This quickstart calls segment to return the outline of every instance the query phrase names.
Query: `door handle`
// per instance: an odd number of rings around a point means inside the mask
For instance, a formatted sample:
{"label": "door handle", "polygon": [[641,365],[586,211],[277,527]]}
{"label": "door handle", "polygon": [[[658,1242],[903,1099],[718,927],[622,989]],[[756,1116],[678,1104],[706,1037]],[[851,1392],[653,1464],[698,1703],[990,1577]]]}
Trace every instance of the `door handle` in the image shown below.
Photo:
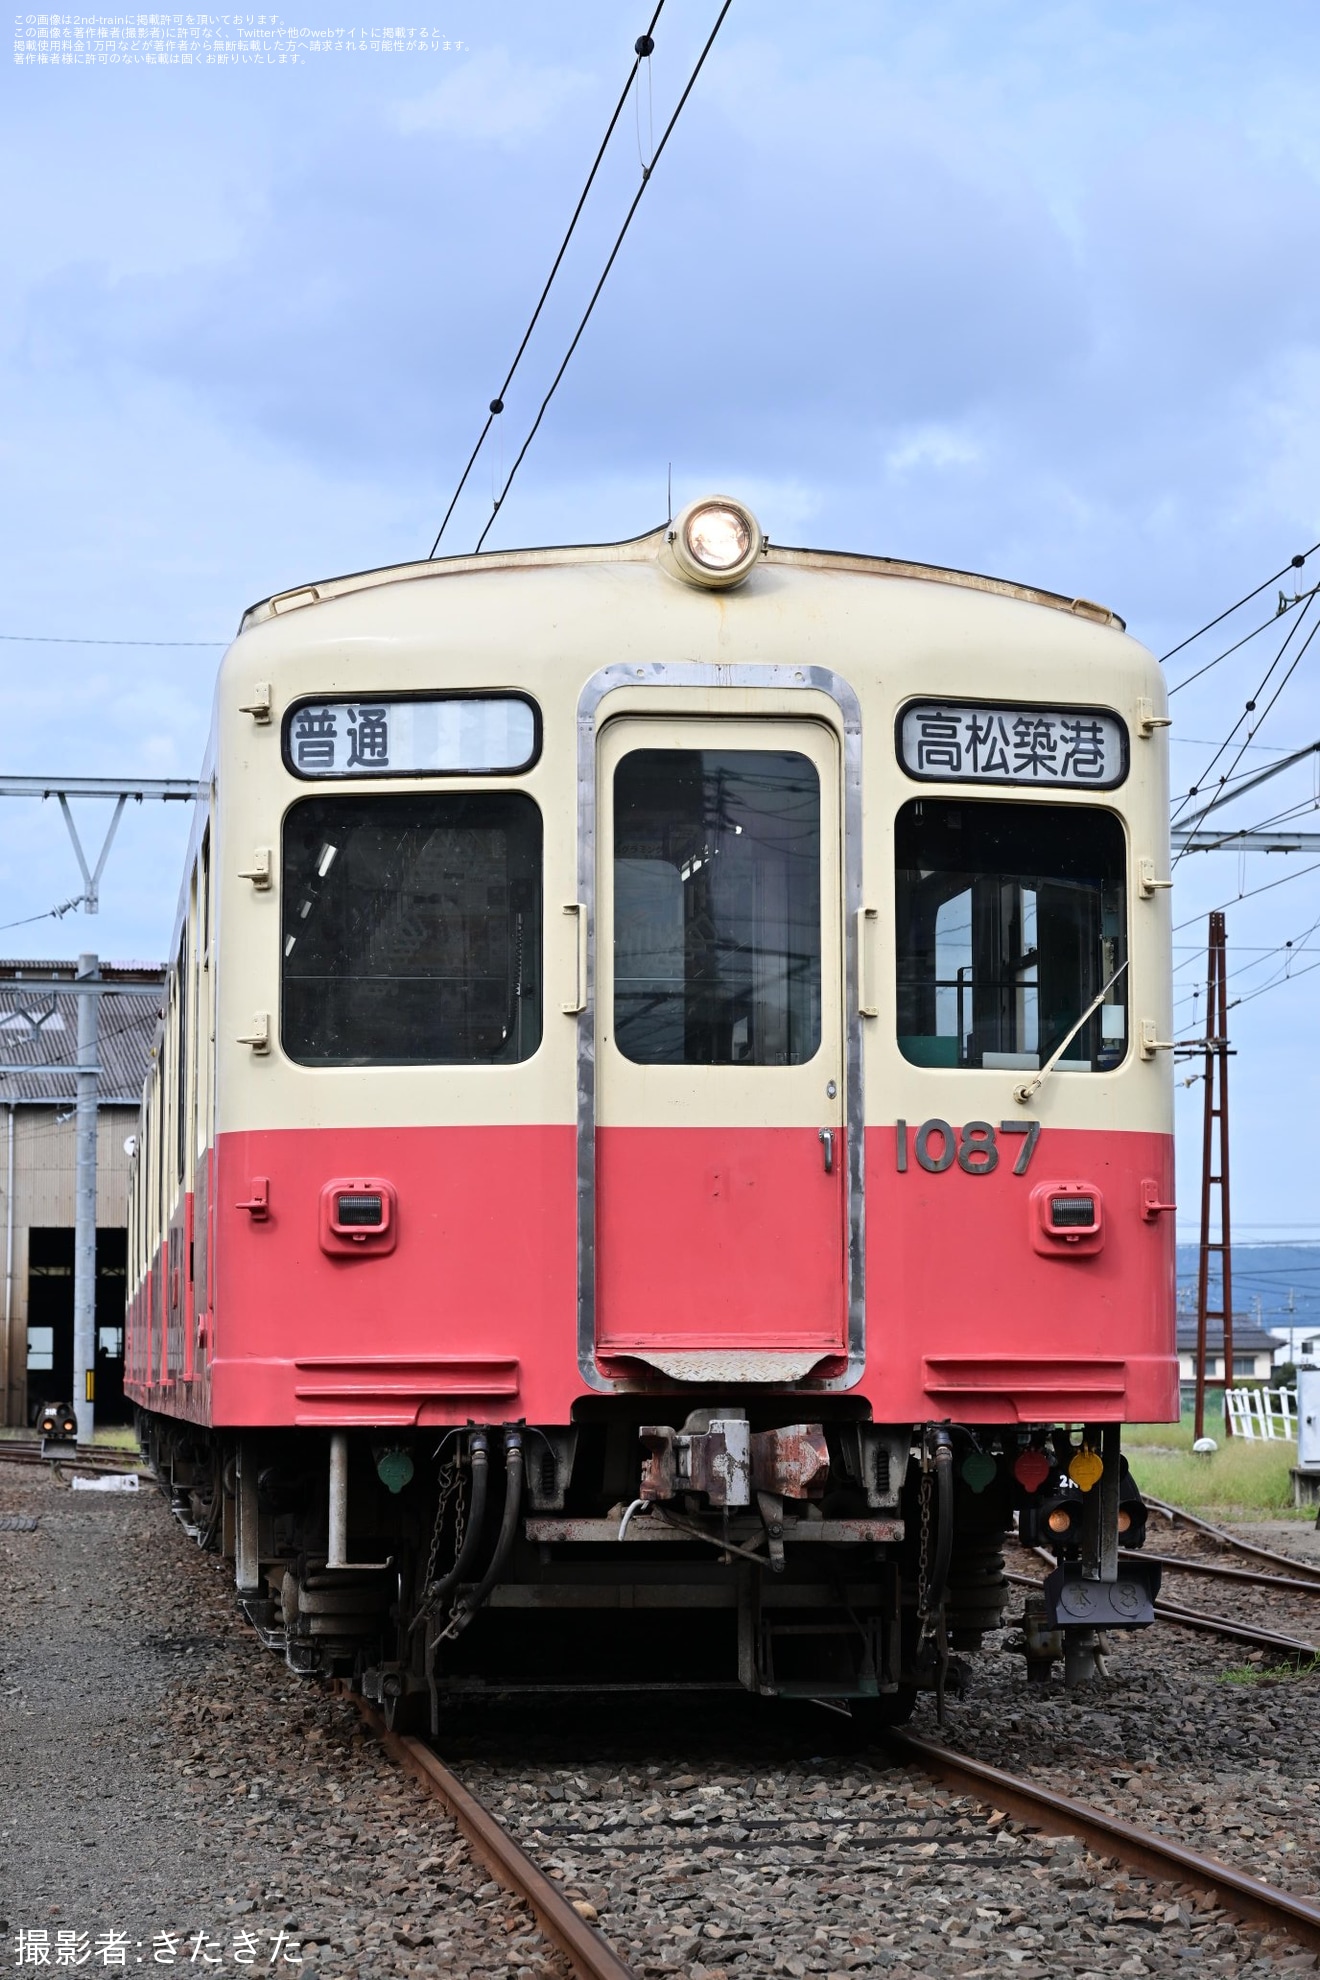
{"label": "door handle", "polygon": [[818,1138],[822,1146],[825,1173],[829,1175],[833,1173],[834,1165],[834,1131],[825,1127],[818,1131]]}
{"label": "door handle", "polygon": [[587,998],[588,955],[587,950],[587,909],[583,903],[566,903],[563,913],[574,918],[574,954],[573,997],[561,1003],[562,1012],[575,1016],[585,1010]]}
{"label": "door handle", "polygon": [[871,948],[878,920],[878,909],[863,907],[856,912],[856,940],[858,995],[858,1008],[861,1018],[873,1018],[879,1016],[879,1007],[876,1000],[875,981]]}

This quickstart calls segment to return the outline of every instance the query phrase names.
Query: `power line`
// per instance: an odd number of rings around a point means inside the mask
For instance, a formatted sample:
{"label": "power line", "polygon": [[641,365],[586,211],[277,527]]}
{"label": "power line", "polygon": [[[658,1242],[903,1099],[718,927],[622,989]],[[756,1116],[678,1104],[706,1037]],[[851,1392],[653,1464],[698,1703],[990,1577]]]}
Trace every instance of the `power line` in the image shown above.
{"label": "power line", "polygon": [[[1232,943],[1231,948],[1234,954],[1248,954],[1271,955],[1277,953],[1278,945],[1248,945]],[[1172,945],[1175,950],[1184,950],[1190,958],[1204,955],[1204,945],[1199,943],[1194,945]],[[1186,967],[1185,961],[1175,967],[1179,969]],[[1320,953],[1317,949],[1307,953]]]}
{"label": "power line", "polygon": [[1263,622],[1213,659],[1167,690],[1170,696],[1193,683],[1258,636],[1299,604],[1306,598],[1314,597],[1314,587],[1311,592],[1299,594],[1288,600],[1281,592],[1279,606],[1269,619]]}
{"label": "power line", "polygon": [[225,648],[230,642],[223,640],[138,640],[35,635],[0,634],[0,641],[15,643],[48,643],[119,647],[190,648]]}
{"label": "power line", "polygon": [[[1275,830],[1297,818],[1307,816],[1320,809],[1320,794],[1298,801],[1247,826],[1206,825],[1202,813],[1184,831],[1188,836],[1182,852],[1253,850],[1250,846],[1234,843],[1247,840],[1256,835],[1272,832],[1276,838],[1285,839],[1290,835]],[[1286,850],[1301,850],[1303,835],[1299,834],[1297,846],[1287,846]],[[1314,839],[1314,835],[1307,834],[1306,839]]]}
{"label": "power line", "polygon": [[490,404],[487,418],[453,494],[429,554],[433,558],[495,418],[503,412],[505,397],[526,349],[570,242],[601,163],[638,72],[641,61],[649,58],[653,50],[653,33],[666,1],[659,0],[646,31],[635,43],[635,58],[574,210],[565,235],[513,360],[498,392]]}
{"label": "power line", "polygon": [[[1258,988],[1272,987],[1274,981],[1289,980],[1291,960],[1298,952],[1305,952],[1304,945],[1320,925],[1320,916],[1317,916],[1298,937],[1288,939],[1255,955],[1252,960],[1242,962],[1229,973],[1232,978],[1241,978],[1250,972],[1265,967],[1274,957],[1287,957],[1289,966],[1281,976]],[[1175,1009],[1189,1002],[1196,1003],[1205,985],[1198,984],[1177,998]],[[1259,990],[1252,990],[1251,995],[1259,994]]]}
{"label": "power line", "polygon": [[[1285,874],[1278,879],[1237,895],[1220,904],[1219,911],[1288,883],[1320,869],[1320,862],[1315,862],[1310,865]],[[1199,913],[1178,924],[1174,924],[1171,932],[1178,932],[1190,926],[1199,924],[1203,919],[1203,915]]]}
{"label": "power line", "polygon": [[[1308,597],[1297,618],[1289,629],[1268,668],[1203,772],[1180,800],[1171,822],[1176,822],[1191,798],[1200,794],[1201,786],[1219,759],[1229,747],[1246,716],[1255,712],[1259,698],[1313,604],[1315,596],[1313,591]],[[1277,689],[1260,720],[1250,730],[1230,768],[1218,781],[1216,789],[1221,790],[1231,779],[1246,747],[1250,744],[1278,697]],[[1314,627],[1285,675],[1283,685],[1287,681],[1314,633]]]}
{"label": "power line", "polygon": [[[1313,591],[1301,609],[1257,687],[1205,769],[1178,804],[1171,821],[1175,824],[1190,800],[1200,794],[1201,786],[1220,758],[1230,746],[1244,719],[1255,712],[1258,701],[1276,668],[1282,661],[1289,645],[1304,621],[1317,595]],[[1259,731],[1315,635],[1318,626],[1313,626],[1289,665],[1285,674],[1239,750],[1227,772],[1215,788],[1220,789],[1232,776],[1247,746]],[[1184,847],[1177,857],[1183,857]]]}
{"label": "power line", "polygon": [[[1193,737],[1184,734],[1169,737],[1171,746],[1184,746],[1215,747],[1213,739]],[[1269,745],[1252,742],[1246,746],[1261,752],[1282,755],[1288,753],[1286,745]],[[1276,623],[1277,615],[1266,624]]]}
{"label": "power line", "polygon": [[532,425],[504,484],[476,546],[480,550],[507,496],[509,490],[589,321],[648,184],[699,76],[733,0],[725,0],[720,12],[652,158],[650,167],[644,169],[642,179],[576,332],[543,400]]}
{"label": "power line", "polygon": [[[1266,960],[1280,954],[1320,953],[1320,949],[1306,947],[1309,936],[1320,923],[1315,923],[1300,937],[1272,945],[1255,947],[1232,944],[1231,951],[1234,956],[1255,957],[1255,962],[1243,961],[1230,973],[1235,976],[1262,964]],[[1204,952],[1201,945],[1188,945],[1188,951],[1181,962],[1175,964],[1172,973],[1174,977],[1195,965]],[[1199,995],[1199,989],[1192,991],[1183,991],[1178,1001],[1186,1001],[1188,996]]]}
{"label": "power line", "polygon": [[83,905],[86,896],[80,894],[51,909],[35,915],[15,920],[5,924],[0,924],[0,932],[22,926],[26,926],[52,918],[59,919],[69,912]]}
{"label": "power line", "polygon": [[1290,569],[1300,569],[1312,553],[1320,547],[1318,542],[1306,552],[1293,555],[1286,565],[1203,626],[1160,657],[1162,663],[1166,662],[1260,594],[1287,574]]}
{"label": "power line", "polygon": [[1230,1010],[1255,999],[1273,989],[1287,983],[1295,981],[1320,967],[1320,960],[1294,972],[1280,976],[1272,981],[1233,1000],[1228,1006]]}

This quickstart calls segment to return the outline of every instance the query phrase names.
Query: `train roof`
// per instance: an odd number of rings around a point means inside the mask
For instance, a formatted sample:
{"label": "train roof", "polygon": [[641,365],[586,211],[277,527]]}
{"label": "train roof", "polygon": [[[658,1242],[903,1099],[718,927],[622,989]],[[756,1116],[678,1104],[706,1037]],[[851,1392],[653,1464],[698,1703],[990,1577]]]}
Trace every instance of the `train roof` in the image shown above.
{"label": "train roof", "polygon": [[[284,613],[374,587],[469,573],[614,563],[643,563],[656,561],[667,540],[670,525],[666,522],[638,537],[616,543],[551,546],[426,559],[342,575],[285,590],[251,605],[240,620],[240,634]],[[977,573],[866,554],[784,546],[765,540],[763,562],[773,566],[921,581],[995,595],[1067,613],[1121,631],[1126,622],[1108,607],[1091,601]]]}

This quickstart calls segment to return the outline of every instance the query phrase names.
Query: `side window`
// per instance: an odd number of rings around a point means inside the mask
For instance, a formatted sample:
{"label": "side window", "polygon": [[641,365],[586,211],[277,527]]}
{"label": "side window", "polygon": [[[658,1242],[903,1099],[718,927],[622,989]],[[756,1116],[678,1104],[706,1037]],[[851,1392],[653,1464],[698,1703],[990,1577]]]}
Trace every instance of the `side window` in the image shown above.
{"label": "side window", "polygon": [[189,964],[188,951],[188,928],[185,920],[175,971],[175,1013],[173,1059],[174,1063],[176,1167],[178,1183],[183,1184],[186,1177],[190,1074],[188,1039],[189,1000],[188,995]]}
{"label": "side window", "polygon": [[918,798],[902,808],[896,822],[898,1043],[906,1059],[922,1066],[1034,1069],[1045,1062],[1105,985],[1105,1001],[1069,1046],[1061,1070],[1106,1071],[1121,1062],[1127,1052],[1127,976],[1119,972],[1126,957],[1125,835],[1115,815],[1095,807]]}
{"label": "side window", "polygon": [[210,827],[209,822],[203,833],[199,861],[200,954],[202,970],[210,969],[211,925]]}
{"label": "side window", "polygon": [[541,1037],[542,822],[538,806],[523,793],[480,791],[310,798],[291,807],[284,823],[281,1040],[288,1057],[309,1066],[516,1063],[534,1054]]}

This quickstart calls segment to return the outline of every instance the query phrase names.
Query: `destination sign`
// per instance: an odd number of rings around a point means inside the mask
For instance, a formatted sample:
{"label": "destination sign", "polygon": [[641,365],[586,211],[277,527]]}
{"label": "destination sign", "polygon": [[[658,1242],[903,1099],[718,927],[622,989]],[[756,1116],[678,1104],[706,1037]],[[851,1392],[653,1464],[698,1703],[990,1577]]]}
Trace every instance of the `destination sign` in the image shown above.
{"label": "destination sign", "polygon": [[1109,789],[1121,783],[1128,772],[1127,728],[1116,714],[1092,708],[1048,708],[1002,704],[920,701],[907,704],[899,716],[897,741],[900,763],[910,776],[923,780]]}
{"label": "destination sign", "polygon": [[517,773],[529,767],[539,751],[539,725],[536,708],[526,697],[508,694],[477,695],[340,697],[303,701],[290,710],[284,725],[284,756],[288,768],[303,778],[388,777]]}

